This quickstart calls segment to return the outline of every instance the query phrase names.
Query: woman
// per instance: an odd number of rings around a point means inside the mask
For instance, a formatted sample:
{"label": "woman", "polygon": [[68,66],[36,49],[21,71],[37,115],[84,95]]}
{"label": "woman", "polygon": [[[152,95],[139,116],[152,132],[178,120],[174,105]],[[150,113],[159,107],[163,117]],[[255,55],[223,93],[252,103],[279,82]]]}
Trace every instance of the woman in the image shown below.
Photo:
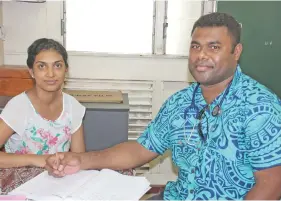
{"label": "woman", "polygon": [[85,113],[85,107],[80,104],[75,98],[62,92],[65,75],[68,70],[67,53],[64,47],[59,43],[51,39],[42,38],[35,41],[28,49],[28,54],[27,63],[31,76],[35,79],[35,84],[33,88],[14,97],[7,103],[0,116],[0,147],[5,146],[5,153],[0,151],[0,168],[5,168],[27,166],[45,167],[45,160],[49,154],[53,154],[57,152],[65,152],[69,151],[76,152],[85,152],[82,120]]}

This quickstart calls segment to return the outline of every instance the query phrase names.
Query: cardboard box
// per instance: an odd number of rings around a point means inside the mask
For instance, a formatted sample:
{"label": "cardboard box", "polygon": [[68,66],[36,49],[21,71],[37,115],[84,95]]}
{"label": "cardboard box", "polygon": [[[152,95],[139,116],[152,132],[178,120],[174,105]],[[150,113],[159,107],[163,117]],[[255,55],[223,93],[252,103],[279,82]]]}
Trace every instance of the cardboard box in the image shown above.
{"label": "cardboard box", "polygon": [[74,97],[80,102],[91,102],[110,103],[123,103],[122,91],[97,91],[79,90],[62,90],[66,93],[73,96]]}

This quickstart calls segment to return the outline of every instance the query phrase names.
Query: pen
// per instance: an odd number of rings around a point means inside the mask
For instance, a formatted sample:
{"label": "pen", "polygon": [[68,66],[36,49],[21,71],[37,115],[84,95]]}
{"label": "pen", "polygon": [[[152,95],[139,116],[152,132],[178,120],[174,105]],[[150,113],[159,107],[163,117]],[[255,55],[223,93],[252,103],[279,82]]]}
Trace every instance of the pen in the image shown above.
{"label": "pen", "polygon": [[55,156],[56,158],[55,163],[57,166],[58,169],[59,162],[59,158],[57,149],[57,145],[56,144],[55,151]]}
{"label": "pen", "polygon": [[59,161],[58,160],[58,155],[56,150],[55,157],[56,155],[56,159],[55,162],[57,166]]}

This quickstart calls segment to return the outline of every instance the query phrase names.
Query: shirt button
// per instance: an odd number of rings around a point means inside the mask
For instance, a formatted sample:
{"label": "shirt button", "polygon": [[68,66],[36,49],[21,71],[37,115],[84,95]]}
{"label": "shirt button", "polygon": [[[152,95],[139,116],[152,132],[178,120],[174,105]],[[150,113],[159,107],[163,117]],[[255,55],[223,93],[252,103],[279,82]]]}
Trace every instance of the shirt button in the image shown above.
{"label": "shirt button", "polygon": [[192,190],[191,188],[190,193],[193,194],[194,192],[193,188]]}
{"label": "shirt button", "polygon": [[195,171],[193,168],[191,171],[192,174],[196,172]]}
{"label": "shirt button", "polygon": [[198,151],[200,151],[200,148],[197,148]]}

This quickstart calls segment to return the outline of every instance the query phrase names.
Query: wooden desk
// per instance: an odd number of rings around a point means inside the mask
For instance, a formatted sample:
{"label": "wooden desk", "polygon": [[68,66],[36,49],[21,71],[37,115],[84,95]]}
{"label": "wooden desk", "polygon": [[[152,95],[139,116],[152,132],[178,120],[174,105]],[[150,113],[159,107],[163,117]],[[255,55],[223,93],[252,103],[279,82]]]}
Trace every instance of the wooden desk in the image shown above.
{"label": "wooden desk", "polygon": [[10,168],[0,169],[0,184],[1,194],[6,194],[18,187],[29,180],[33,178],[44,171],[45,170],[41,168],[31,167],[22,167],[20,168]]}
{"label": "wooden desk", "polygon": [[165,185],[151,185],[151,189],[146,193],[149,194],[157,194],[163,191],[164,191],[165,187]]}

